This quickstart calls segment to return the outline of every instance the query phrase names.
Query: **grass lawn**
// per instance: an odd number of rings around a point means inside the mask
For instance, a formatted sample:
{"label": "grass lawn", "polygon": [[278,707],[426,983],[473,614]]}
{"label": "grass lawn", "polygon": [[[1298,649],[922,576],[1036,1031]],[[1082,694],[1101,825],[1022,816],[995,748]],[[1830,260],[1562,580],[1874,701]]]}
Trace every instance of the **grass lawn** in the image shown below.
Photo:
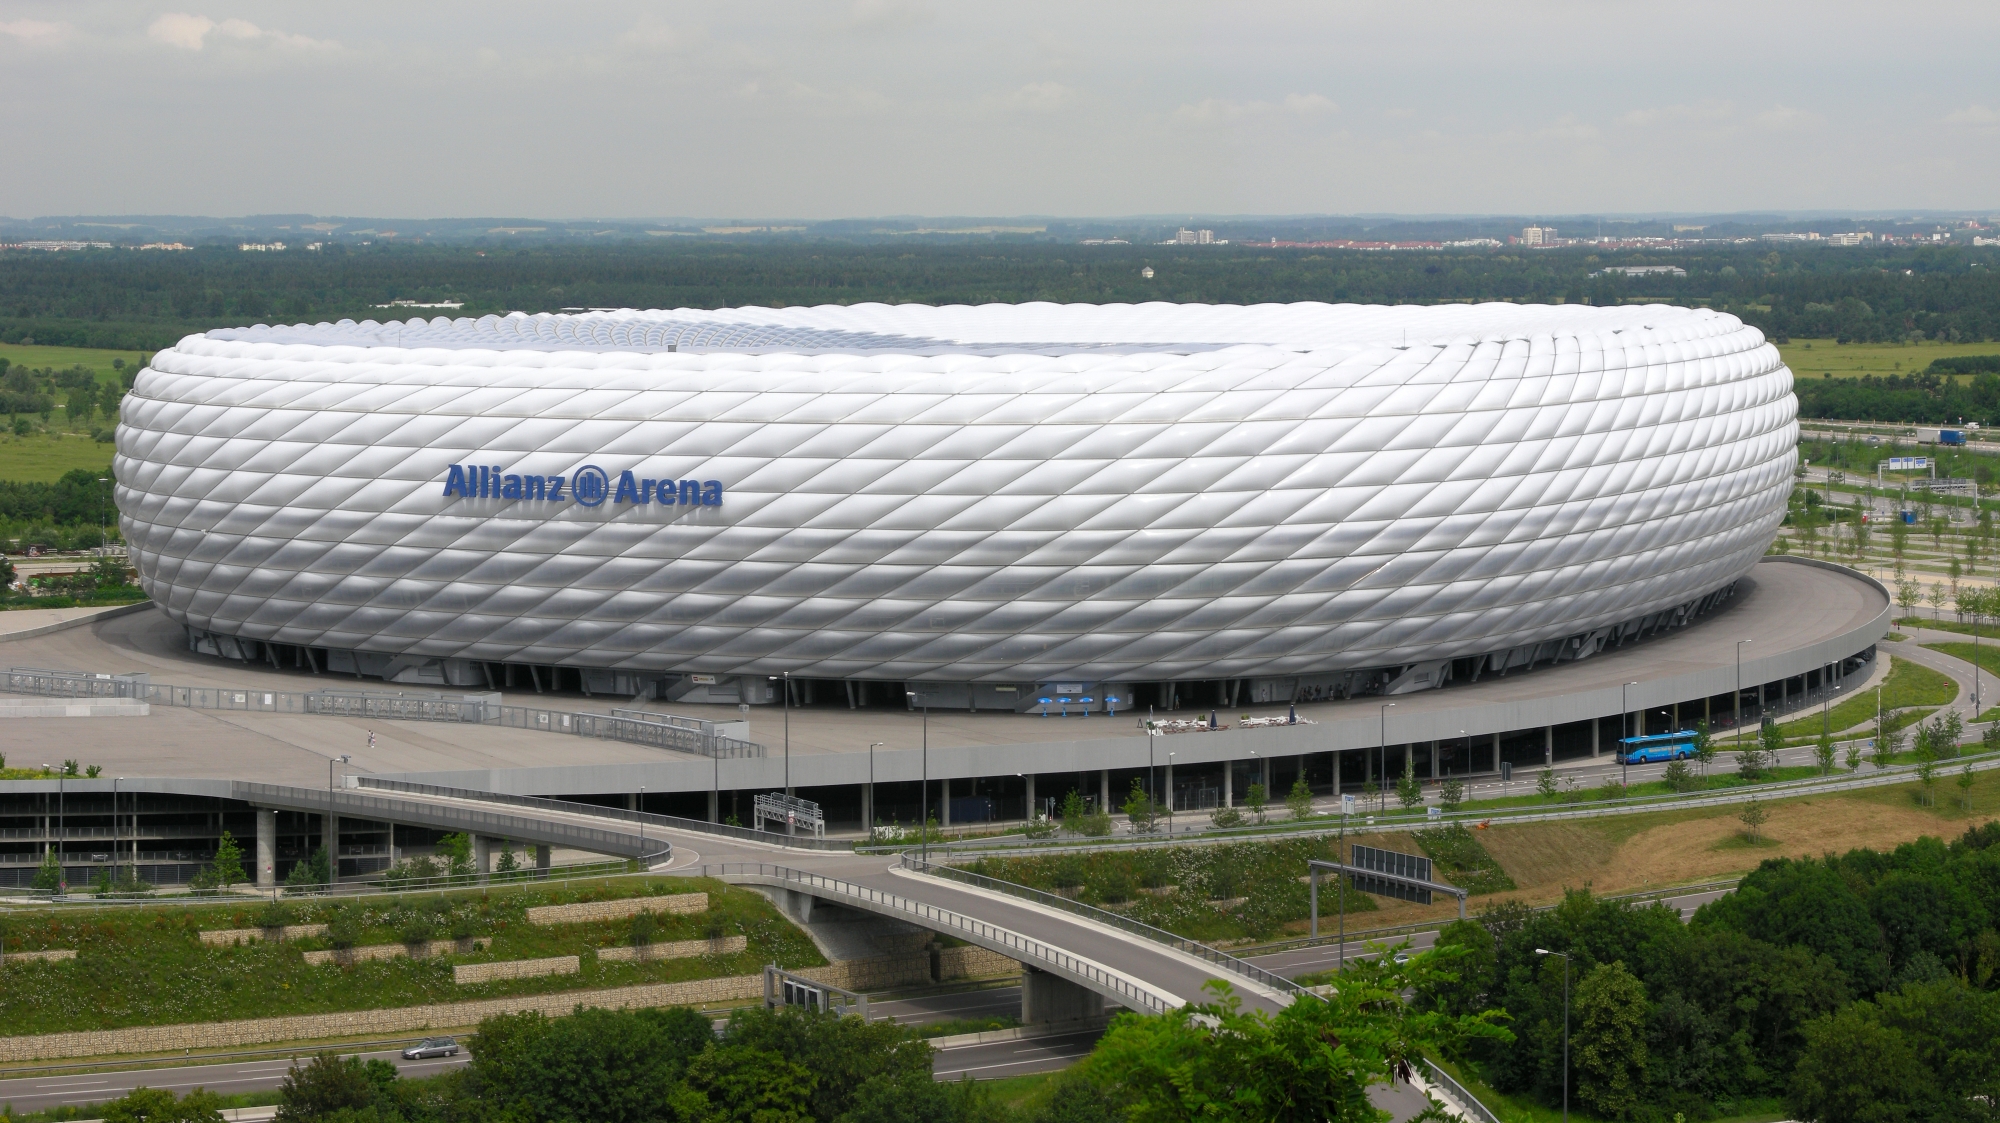
{"label": "grass lawn", "polygon": [[113,360],[122,359],[128,368],[138,364],[145,352],[0,343],[0,358],[5,358],[13,365],[36,369],[49,368],[64,370],[80,364],[97,371],[101,379],[116,380],[119,373],[113,365]]}
{"label": "grass lawn", "polygon": [[[9,951],[74,947],[80,955],[66,962],[9,965],[0,998],[0,1025],[11,1035],[385,1008],[472,999],[753,974],[772,961],[784,966],[819,966],[825,962],[806,936],[755,893],[710,880],[637,877],[372,897],[348,903],[313,901],[291,903],[294,923],[324,922],[334,907],[361,908],[361,944],[394,942],[420,924],[438,936],[471,935],[486,946],[470,956],[374,961],[348,966],[307,966],[300,952],[329,946],[325,938],[229,947],[203,946],[197,931],[257,926],[261,906],[239,901],[171,908],[17,911],[0,918]],[[630,943],[632,920],[546,926],[526,924],[523,910],[535,904],[693,892],[710,893],[707,913],[659,916],[656,942],[744,934],[749,947],[741,954],[634,963],[599,962],[594,949]],[[452,983],[452,962],[573,955],[582,957],[582,973],[461,986]]]}
{"label": "grass lawn", "polygon": [[[1947,675],[1891,655],[1891,669],[1882,687],[1881,706],[1886,709],[1947,705],[1957,696],[1958,684]],[[1864,691],[1848,697],[1831,708],[1831,728],[1835,733],[1871,722],[1876,714],[1877,700],[1874,691]],[[1780,733],[1787,738],[1817,738],[1823,729],[1823,717],[1819,712],[1779,725]]]}
{"label": "grass lawn", "polygon": [[1799,379],[1818,378],[1830,372],[1835,378],[1856,378],[1866,375],[1880,376],[1920,372],[1937,358],[2000,354],[2000,343],[1839,344],[1830,339],[1794,339],[1790,343],[1777,345],[1781,356]]}
{"label": "grass lawn", "polygon": [[[95,441],[88,432],[78,433],[58,429],[52,432],[36,431],[24,437],[17,437],[10,432],[0,433],[0,480],[53,483],[69,471],[80,468],[96,472],[108,479],[115,447],[112,443]],[[4,429],[6,418],[0,415],[0,429]],[[55,416],[59,425],[62,417],[59,410]]]}
{"label": "grass lawn", "polygon": [[[2000,642],[2000,630],[1991,623],[1982,623],[1976,626],[1969,622],[1956,620],[1948,617],[1935,620],[1923,617],[1908,617],[1897,620],[1898,624],[1939,631],[1944,631],[1971,636],[1977,636],[1982,647],[1989,641]],[[1968,642],[1965,646],[1969,649],[1972,645]]]}

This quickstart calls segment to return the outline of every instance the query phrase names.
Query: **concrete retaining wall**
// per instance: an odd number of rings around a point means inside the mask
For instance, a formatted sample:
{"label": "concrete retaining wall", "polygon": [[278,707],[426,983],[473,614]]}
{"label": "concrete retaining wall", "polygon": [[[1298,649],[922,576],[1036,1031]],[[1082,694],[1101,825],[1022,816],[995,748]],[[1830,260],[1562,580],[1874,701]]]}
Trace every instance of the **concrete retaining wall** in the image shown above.
{"label": "concrete retaining wall", "polygon": [[633,917],[644,910],[659,914],[687,914],[705,912],[709,908],[708,894],[703,892],[651,897],[639,897],[606,901],[535,907],[525,911],[529,923],[539,925],[582,923]]}
{"label": "concrete retaining wall", "polygon": [[761,999],[763,978],[755,975],[587,991],[573,991],[421,1006],[246,1020],[0,1038],[0,1063],[75,1057],[178,1052],[189,1049],[319,1040],[366,1035],[377,1037],[466,1028],[489,1016],[532,1011],[558,1016],[570,1013],[577,1005],[617,1009],[682,1005],[705,1006]]}
{"label": "concrete retaining wall", "polygon": [[75,959],[78,953],[73,948],[53,950],[8,952],[0,956],[0,965],[11,962],[53,962]]}
{"label": "concrete retaining wall", "polygon": [[580,972],[580,956],[569,956],[458,965],[453,968],[454,984],[465,985],[500,980],[557,975],[572,975]]}
{"label": "concrete retaining wall", "polygon": [[639,946],[610,947],[597,949],[597,959],[607,962],[643,962],[708,955],[736,954],[747,950],[747,937],[739,935],[709,940],[668,941]]}
{"label": "concrete retaining wall", "polygon": [[327,931],[327,924],[308,924],[287,926],[273,929],[255,928],[220,930],[206,930],[199,933],[202,944],[213,946],[227,946],[267,939],[287,940],[323,936]]}
{"label": "concrete retaining wall", "polygon": [[409,957],[420,959],[453,954],[467,954],[474,950],[472,939],[459,940],[436,940],[411,944],[362,945],[353,948],[302,952],[303,960],[310,965],[338,964],[345,966],[360,962]]}

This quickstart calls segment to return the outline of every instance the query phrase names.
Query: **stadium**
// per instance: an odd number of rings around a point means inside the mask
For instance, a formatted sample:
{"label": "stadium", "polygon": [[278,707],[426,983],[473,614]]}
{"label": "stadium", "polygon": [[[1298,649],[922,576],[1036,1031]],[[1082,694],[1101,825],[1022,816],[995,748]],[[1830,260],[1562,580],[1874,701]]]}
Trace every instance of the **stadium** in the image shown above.
{"label": "stadium", "polygon": [[451,687],[565,689],[687,703],[775,701],[772,676],[863,704],[921,687],[936,705],[989,709],[1169,707],[1194,692],[1232,704],[1398,694],[1584,658],[1717,607],[1773,541],[1792,483],[1797,432],[1791,374],[1758,331],[1723,313],[1664,306],[1027,305],[641,311],[253,327],[195,334],[155,356],[127,399],[117,436],[116,499],[140,581],[197,652],[283,667]]}

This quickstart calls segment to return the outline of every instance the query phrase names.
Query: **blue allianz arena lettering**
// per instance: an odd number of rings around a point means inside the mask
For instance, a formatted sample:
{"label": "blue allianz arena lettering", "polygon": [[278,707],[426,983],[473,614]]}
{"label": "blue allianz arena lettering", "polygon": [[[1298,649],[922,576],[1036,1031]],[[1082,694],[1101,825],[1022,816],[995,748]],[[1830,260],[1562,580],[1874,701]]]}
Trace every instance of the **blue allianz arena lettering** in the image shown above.
{"label": "blue allianz arena lettering", "polygon": [[615,504],[679,506],[722,506],[723,482],[716,480],[642,478],[630,470],[621,471],[615,480],[595,465],[584,465],[570,476],[508,473],[500,465],[449,465],[443,488],[443,496],[474,499],[574,501],[589,508],[603,505],[607,500]]}

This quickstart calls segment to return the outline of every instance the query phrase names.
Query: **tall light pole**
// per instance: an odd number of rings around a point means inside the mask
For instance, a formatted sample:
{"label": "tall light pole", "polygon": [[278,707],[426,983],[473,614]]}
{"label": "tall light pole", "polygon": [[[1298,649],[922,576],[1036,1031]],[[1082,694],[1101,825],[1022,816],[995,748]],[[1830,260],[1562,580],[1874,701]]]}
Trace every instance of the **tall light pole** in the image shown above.
{"label": "tall light pole", "polygon": [[1570,1026],[1569,995],[1571,957],[1567,954],[1546,949],[1536,948],[1536,954],[1544,956],[1556,955],[1564,960],[1564,1034],[1562,1092],[1564,1123],[1568,1122],[1568,1089]]}
{"label": "tall light pole", "polygon": [[[1171,790],[1168,791],[1169,798],[1167,802],[1167,816],[1169,821],[1168,832],[1170,838],[1174,831],[1174,822]],[[1174,767],[1174,761],[1177,754],[1170,751],[1168,771],[1171,778]]]}
{"label": "tall light pole", "polygon": [[329,758],[329,778],[327,798],[327,817],[323,829],[328,860],[328,886],[338,883],[338,846],[339,842],[338,819],[334,803],[334,770],[336,763],[344,767],[351,761],[351,755],[344,754]]}
{"label": "tall light pole", "polygon": [[1737,746],[1739,753],[1742,747],[1741,698],[1741,646],[1753,642],[1752,640],[1737,640],[1735,644],[1736,670],[1736,685],[1734,701],[1734,721],[1736,726]]}
{"label": "tall light pole", "polygon": [[1379,777],[1378,800],[1378,812],[1386,813],[1386,797],[1388,786],[1386,771],[1386,709],[1395,707],[1395,703],[1382,704],[1379,711],[1380,719],[1380,739],[1378,749],[1378,762],[1381,772]]}
{"label": "tall light pole", "polygon": [[[1628,687],[1639,684],[1635,681],[1621,684],[1621,741],[1628,725],[1630,712]],[[1621,747],[1618,754],[1621,767],[1621,787],[1628,783],[1627,753]],[[1643,722],[1638,729],[1638,736],[1644,736]]]}
{"label": "tall light pole", "polygon": [[637,805],[635,809],[637,811],[640,830],[641,860],[645,860],[646,853],[645,848],[646,843],[643,801],[645,787],[642,783],[639,788]]}
{"label": "tall light pole", "polygon": [[879,818],[875,807],[876,795],[876,789],[874,759],[875,748],[882,747],[884,743],[874,742],[869,745],[869,761],[868,814],[869,822],[864,824],[867,828],[871,841],[873,834],[873,821]]}
{"label": "tall light pole", "polygon": [[920,807],[920,832],[922,861],[928,866],[928,835],[929,827],[928,804],[928,740],[927,736],[928,692],[905,691],[908,697],[918,701],[922,708],[922,753]]}

